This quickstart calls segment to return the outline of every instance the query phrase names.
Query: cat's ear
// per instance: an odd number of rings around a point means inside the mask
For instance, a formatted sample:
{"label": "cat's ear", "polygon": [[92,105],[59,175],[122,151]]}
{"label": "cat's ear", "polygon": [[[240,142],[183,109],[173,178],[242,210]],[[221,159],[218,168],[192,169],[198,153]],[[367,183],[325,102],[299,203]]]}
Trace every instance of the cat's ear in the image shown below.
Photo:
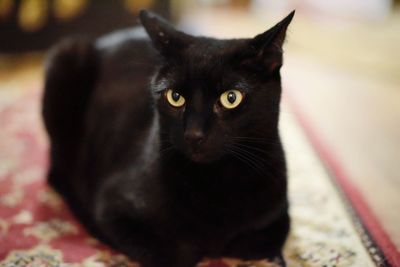
{"label": "cat's ear", "polygon": [[256,36],[252,39],[250,39],[249,44],[251,52],[250,53],[254,64],[260,64],[264,65],[259,67],[267,68],[267,71],[271,72],[278,71],[282,64],[282,47],[285,40],[287,28],[292,20],[295,13],[293,10],[290,14],[274,26],[265,32]]}
{"label": "cat's ear", "polygon": [[141,23],[145,29],[151,39],[154,46],[162,55],[167,57],[176,53],[177,53],[186,47],[193,41],[194,37],[177,30],[170,24],[165,20],[159,16],[151,12],[145,10],[141,10],[139,14],[139,18]]}

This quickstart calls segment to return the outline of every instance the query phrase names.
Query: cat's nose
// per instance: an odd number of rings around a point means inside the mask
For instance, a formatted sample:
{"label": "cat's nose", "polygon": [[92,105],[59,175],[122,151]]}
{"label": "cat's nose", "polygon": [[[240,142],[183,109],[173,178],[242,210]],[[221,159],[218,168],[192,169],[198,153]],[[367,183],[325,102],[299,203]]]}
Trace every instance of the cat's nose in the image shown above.
{"label": "cat's nose", "polygon": [[203,131],[199,129],[191,129],[185,131],[184,136],[185,141],[191,144],[195,145],[199,145],[202,143],[203,143],[205,137]]}

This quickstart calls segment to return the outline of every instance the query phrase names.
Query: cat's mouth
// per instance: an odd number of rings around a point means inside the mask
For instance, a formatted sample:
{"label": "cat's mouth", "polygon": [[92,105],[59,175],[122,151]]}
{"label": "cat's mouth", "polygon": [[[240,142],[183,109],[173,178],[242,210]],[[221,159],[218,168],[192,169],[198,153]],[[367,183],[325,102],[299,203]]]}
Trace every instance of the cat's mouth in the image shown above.
{"label": "cat's mouth", "polygon": [[204,152],[200,151],[196,151],[192,152],[188,155],[187,153],[188,158],[194,162],[199,163],[209,163],[213,162],[219,158],[214,155],[212,155],[209,153]]}
{"label": "cat's mouth", "polygon": [[196,163],[209,163],[217,161],[220,157],[221,156],[219,153],[218,146],[214,144],[210,146],[210,143],[206,142],[205,142],[201,144],[185,144],[181,151],[182,151],[185,156],[190,160]]}
{"label": "cat's mouth", "polygon": [[207,159],[203,153],[201,153],[195,152],[190,155],[191,160],[194,160],[192,161],[199,163],[203,163],[204,161],[204,163],[208,162]]}

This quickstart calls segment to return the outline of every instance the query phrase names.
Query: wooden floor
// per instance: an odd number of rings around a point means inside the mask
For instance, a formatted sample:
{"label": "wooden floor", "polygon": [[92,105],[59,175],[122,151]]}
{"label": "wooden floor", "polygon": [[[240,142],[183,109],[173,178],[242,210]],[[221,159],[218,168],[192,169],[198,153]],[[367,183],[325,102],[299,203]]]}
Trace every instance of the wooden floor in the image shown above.
{"label": "wooden floor", "polygon": [[[375,22],[343,21],[339,19],[318,19],[300,10],[296,14],[288,33],[288,38],[285,48],[285,65],[283,69],[283,83],[285,92],[293,98],[301,108],[323,140],[337,157],[351,179],[361,191],[373,211],[380,220],[396,246],[400,249],[400,62],[400,11],[395,11],[393,15],[383,21]],[[182,27],[203,35],[222,37],[248,37],[263,32],[287,14],[262,14],[252,11],[237,9],[216,8],[212,9],[193,7],[188,9],[182,21]],[[283,106],[283,112],[292,112],[289,108]]]}

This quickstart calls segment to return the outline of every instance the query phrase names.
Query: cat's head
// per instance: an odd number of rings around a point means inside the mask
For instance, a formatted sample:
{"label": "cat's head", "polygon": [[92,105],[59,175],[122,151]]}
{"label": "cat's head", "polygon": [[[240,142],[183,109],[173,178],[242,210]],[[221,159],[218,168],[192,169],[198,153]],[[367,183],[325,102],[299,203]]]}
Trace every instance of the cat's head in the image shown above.
{"label": "cat's head", "polygon": [[280,70],[282,63],[282,47],[285,37],[287,28],[294,15],[294,11],[269,30],[250,39],[236,39],[222,40],[210,38],[192,36],[177,30],[157,15],[142,10],[140,17],[142,23],[153,43],[163,59],[163,63],[154,77],[151,86],[162,124],[162,142],[166,142],[195,162],[208,162],[213,161],[227,154],[234,153],[240,143],[255,144],[257,139],[266,143],[277,141],[278,129],[279,106],[281,93]]}

